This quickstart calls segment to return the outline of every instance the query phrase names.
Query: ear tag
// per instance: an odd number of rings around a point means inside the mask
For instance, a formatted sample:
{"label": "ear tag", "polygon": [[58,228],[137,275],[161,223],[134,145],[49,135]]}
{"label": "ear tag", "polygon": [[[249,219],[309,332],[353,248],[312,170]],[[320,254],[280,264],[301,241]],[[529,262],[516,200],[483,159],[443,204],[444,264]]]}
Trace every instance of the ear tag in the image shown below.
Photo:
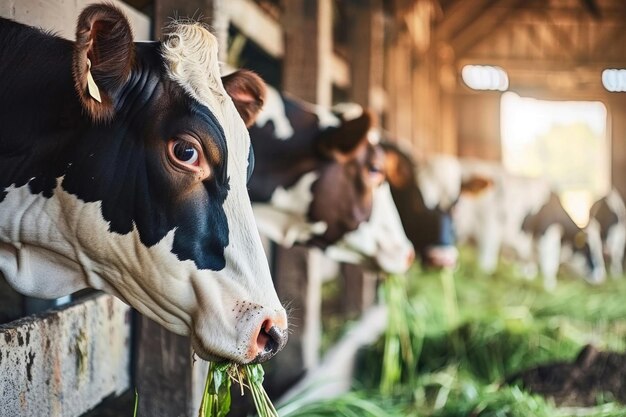
{"label": "ear tag", "polygon": [[87,77],[87,86],[89,95],[94,99],[100,103],[102,102],[98,86],[97,85],[94,80],[90,70],[91,68],[91,62],[88,58],[87,61],[88,68]]}

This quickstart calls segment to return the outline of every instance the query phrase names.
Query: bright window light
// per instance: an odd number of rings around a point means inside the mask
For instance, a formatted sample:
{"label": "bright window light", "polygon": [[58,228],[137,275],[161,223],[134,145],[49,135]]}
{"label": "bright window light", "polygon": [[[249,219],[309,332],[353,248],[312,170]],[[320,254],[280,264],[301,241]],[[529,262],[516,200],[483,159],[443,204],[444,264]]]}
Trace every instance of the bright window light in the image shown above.
{"label": "bright window light", "polygon": [[547,178],[558,193],[565,208],[579,226],[584,226],[588,220],[588,212],[593,201],[606,194],[610,188],[610,144],[607,134],[607,110],[603,103],[588,101],[551,101],[522,97],[512,92],[505,92],[501,99],[501,131],[503,164],[511,173],[529,176]]}
{"label": "bright window light", "polygon": [[602,73],[602,83],[606,90],[610,92],[626,92],[626,69],[605,69]]}
{"label": "bright window light", "polygon": [[475,90],[486,90],[505,91],[508,89],[509,83],[508,76],[505,70],[497,66],[471,65],[465,65],[462,69],[461,74],[463,80],[467,86]]}

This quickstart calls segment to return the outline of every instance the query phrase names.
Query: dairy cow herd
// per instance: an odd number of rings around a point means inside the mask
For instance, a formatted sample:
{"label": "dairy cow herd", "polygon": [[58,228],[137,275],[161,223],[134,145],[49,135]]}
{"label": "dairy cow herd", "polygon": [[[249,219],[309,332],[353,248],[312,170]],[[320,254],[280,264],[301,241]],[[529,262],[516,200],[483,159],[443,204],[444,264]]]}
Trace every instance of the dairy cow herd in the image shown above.
{"label": "dairy cow herd", "polygon": [[216,38],[200,24],[188,22],[173,23],[161,42],[134,43],[128,22],[120,11],[109,5],[91,5],[83,11],[78,20],[75,43],[9,20],[0,19],[0,242],[0,273],[20,294],[51,299],[88,287],[110,292],[175,333],[191,336],[194,349],[203,359],[226,359],[241,363],[266,361],[285,345],[287,337],[287,317],[274,289],[260,234],[283,246],[305,245],[322,249],[330,258],[392,273],[404,273],[418,257],[426,266],[453,267],[457,262],[457,242],[475,242],[481,269],[493,273],[501,251],[511,250],[530,276],[542,275],[546,289],[554,288],[559,267],[564,265],[591,283],[602,283],[606,274],[621,275],[626,232],[626,208],[615,190],[592,206],[589,225],[582,230],[572,221],[548,183],[511,174],[498,165],[440,155],[419,161],[379,133],[370,114],[355,105],[326,109],[268,87],[252,72],[238,71],[225,75],[218,64]]}

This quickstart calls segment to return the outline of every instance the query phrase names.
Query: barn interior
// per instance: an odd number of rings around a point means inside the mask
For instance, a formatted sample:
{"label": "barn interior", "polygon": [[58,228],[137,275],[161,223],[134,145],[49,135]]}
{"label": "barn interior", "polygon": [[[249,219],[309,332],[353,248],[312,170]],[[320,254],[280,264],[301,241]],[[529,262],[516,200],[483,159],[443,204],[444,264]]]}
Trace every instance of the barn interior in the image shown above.
{"label": "barn interior", "polygon": [[[510,175],[541,179],[547,182],[580,230],[589,225],[592,204],[613,191],[626,195],[626,1],[615,0],[113,0],[129,16],[137,40],[158,40],[171,18],[190,17],[205,22],[220,41],[220,60],[230,67],[253,69],[271,86],[307,102],[328,108],[339,103],[354,102],[375,116],[378,137],[397,145],[419,165],[440,154],[464,161],[492,164]],[[501,257],[496,270],[482,272],[478,255],[482,229],[460,246],[456,266],[433,270],[416,263],[405,274],[389,274],[356,264],[332,265],[329,279],[324,253],[306,245],[287,247],[267,241],[268,256],[279,297],[290,304],[292,328],[288,346],[265,366],[265,385],[281,416],[626,416],[626,337],[625,282],[621,272],[609,273],[600,285],[571,276],[561,268],[556,286],[546,289],[541,279],[527,281],[513,258]],[[85,416],[130,415],[135,405],[139,416],[196,416],[204,393],[207,366],[192,355],[188,338],[172,334],[111,296],[87,292],[67,304],[44,302],[19,295],[0,281],[0,355],[0,416]],[[75,18],[91,0],[2,0],[0,15],[74,39]],[[252,415],[249,396],[233,395],[231,416]],[[28,380],[14,390],[11,380],[28,370]],[[480,216],[500,216],[484,205]],[[7,335],[23,335],[29,340],[24,344]],[[384,360],[397,362],[393,371]]]}

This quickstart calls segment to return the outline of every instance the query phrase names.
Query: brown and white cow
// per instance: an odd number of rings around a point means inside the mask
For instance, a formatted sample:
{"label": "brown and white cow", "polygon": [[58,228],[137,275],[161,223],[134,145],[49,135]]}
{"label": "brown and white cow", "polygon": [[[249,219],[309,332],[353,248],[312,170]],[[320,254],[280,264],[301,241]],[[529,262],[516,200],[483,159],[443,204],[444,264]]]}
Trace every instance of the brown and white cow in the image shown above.
{"label": "brown and white cow", "polygon": [[384,184],[384,153],[367,139],[372,125],[371,115],[361,110],[349,117],[337,115],[329,110],[283,94],[269,87],[266,104],[250,132],[255,152],[255,171],[249,185],[253,208],[261,233],[277,243],[287,247],[297,243],[319,247],[335,260],[375,266],[390,272],[404,272],[412,264],[413,250],[402,230],[389,190]]}
{"label": "brown and white cow", "polygon": [[[76,43],[45,32],[0,18],[0,273],[18,291],[29,296],[55,298],[89,286],[112,293],[173,332],[191,336],[193,348],[203,358],[223,359],[243,363],[268,359],[284,345],[287,337],[287,317],[274,289],[247,193],[250,147],[249,136],[242,115],[249,124],[262,99],[263,86],[256,78],[239,73],[222,80],[218,63],[216,38],[203,26],[195,23],[173,23],[162,42],[134,43],[128,21],[119,10],[109,5],[92,5],[79,15]],[[239,113],[231,97],[237,98]]]}

